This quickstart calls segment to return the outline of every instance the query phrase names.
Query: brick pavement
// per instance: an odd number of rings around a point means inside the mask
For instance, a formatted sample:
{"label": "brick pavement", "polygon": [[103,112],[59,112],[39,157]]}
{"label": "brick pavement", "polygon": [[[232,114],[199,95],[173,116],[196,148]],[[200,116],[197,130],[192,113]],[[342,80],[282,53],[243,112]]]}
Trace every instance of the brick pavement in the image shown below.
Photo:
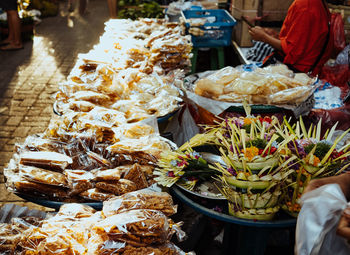
{"label": "brick pavement", "polygon": [[103,0],[90,0],[87,14],[82,17],[76,12],[72,13],[67,12],[66,2],[60,2],[60,12],[58,16],[43,19],[41,23],[36,26],[33,41],[25,42],[23,50],[10,52],[0,52],[0,170],[0,206],[5,203],[15,203],[30,206],[30,208],[42,208],[24,201],[20,198],[6,191],[4,183],[3,169],[13,155],[15,142],[20,142],[29,135],[42,132],[48,125],[52,115],[53,95],[57,92],[59,83],[64,81],[75,63],[78,54],[87,52],[99,41],[99,37],[104,31],[104,23],[108,18],[108,11],[107,2]]}

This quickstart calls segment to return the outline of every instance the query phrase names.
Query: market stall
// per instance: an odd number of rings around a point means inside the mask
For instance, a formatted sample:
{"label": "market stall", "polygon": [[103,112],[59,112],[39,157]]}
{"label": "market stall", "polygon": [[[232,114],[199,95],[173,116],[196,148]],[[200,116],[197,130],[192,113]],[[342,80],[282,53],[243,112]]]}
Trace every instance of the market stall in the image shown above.
{"label": "market stall", "polygon": [[[226,255],[234,249],[228,245],[229,238],[241,235],[251,235],[254,231],[258,239],[276,228],[293,228],[300,208],[300,196],[311,179],[340,174],[349,167],[350,144],[345,141],[349,130],[338,133],[336,125],[326,130],[320,121],[307,126],[301,116],[309,113],[316,100],[315,96],[324,84],[314,77],[295,73],[282,64],[264,68],[254,65],[221,68],[215,71],[189,75],[194,41],[201,48],[211,42],[213,47],[222,47],[232,42],[226,30],[231,32],[235,22],[230,16],[225,18],[221,12],[199,10],[196,17],[190,10],[184,22],[174,23],[158,19],[142,19],[135,21],[121,19],[108,21],[99,42],[88,54],[80,54],[75,66],[56,94],[53,109],[55,114],[45,132],[28,136],[23,143],[16,145],[16,151],[4,171],[8,190],[29,201],[56,209],[55,215],[51,217],[15,219],[2,223],[0,249],[13,254],[188,254],[175,245],[172,236],[176,235],[181,242],[185,235],[180,228],[181,224],[170,219],[177,211],[170,193],[203,215],[231,224],[225,231]],[[267,238],[256,241],[252,251],[246,244],[238,253],[263,254]],[[198,198],[217,200],[223,205],[222,212],[217,212],[198,203]],[[164,137],[165,132],[173,137],[173,141]],[[237,109],[244,110],[238,114]]]}

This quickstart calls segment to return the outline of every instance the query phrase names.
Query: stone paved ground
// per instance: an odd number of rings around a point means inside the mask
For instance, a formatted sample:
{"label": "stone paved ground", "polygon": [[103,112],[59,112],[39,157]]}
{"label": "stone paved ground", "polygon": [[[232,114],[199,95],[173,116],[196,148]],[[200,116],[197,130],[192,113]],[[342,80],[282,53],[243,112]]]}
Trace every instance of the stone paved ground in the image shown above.
{"label": "stone paved ground", "polygon": [[15,142],[19,142],[29,135],[42,132],[48,125],[52,114],[53,96],[58,89],[58,83],[64,81],[75,63],[78,54],[88,52],[99,40],[99,36],[103,33],[104,23],[108,18],[108,9],[106,0],[89,0],[88,14],[81,16],[76,12],[69,14],[65,1],[60,2],[60,12],[58,16],[43,19],[41,23],[35,26],[35,34],[32,41],[26,41],[23,50],[8,52],[0,51],[0,206],[9,202],[39,208],[33,204],[28,204],[18,197],[6,191],[4,183],[3,168],[13,155]]}

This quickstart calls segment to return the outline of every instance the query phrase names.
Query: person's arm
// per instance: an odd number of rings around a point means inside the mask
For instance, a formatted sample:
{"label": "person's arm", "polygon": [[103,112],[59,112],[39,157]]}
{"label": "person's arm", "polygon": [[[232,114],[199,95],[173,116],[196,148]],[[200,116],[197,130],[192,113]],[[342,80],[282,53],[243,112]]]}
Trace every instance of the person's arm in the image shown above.
{"label": "person's arm", "polygon": [[251,27],[249,30],[250,35],[251,35],[253,40],[260,41],[264,42],[270,45],[275,49],[279,51],[283,51],[280,40],[268,34],[262,27],[256,26],[255,27]]}
{"label": "person's arm", "polygon": [[350,173],[345,173],[340,175],[336,176],[329,177],[317,179],[312,180],[308,185],[304,191],[304,194],[315,189],[324,185],[334,183],[339,185],[344,194],[348,201],[349,199],[350,201]]}
{"label": "person's arm", "polygon": [[338,225],[337,231],[337,235],[341,236],[347,239],[349,243],[350,239],[350,208],[346,208],[343,212]]}

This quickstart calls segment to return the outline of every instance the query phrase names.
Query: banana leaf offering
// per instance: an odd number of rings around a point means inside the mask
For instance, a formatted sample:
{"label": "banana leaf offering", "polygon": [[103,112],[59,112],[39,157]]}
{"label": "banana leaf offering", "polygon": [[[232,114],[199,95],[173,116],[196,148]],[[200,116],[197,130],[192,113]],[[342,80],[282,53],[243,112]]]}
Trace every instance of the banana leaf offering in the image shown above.
{"label": "banana leaf offering", "polygon": [[300,198],[305,188],[312,179],[337,175],[347,170],[350,165],[350,150],[349,152],[350,143],[341,146],[337,146],[350,130],[346,130],[339,136],[335,137],[334,133],[336,129],[337,124],[336,124],[322,136],[322,132],[321,119],[316,126],[311,125],[307,130],[304,124],[302,118],[293,127],[285,120],[286,127],[284,136],[293,136],[294,138],[288,145],[289,155],[297,156],[297,160],[291,163],[291,168],[295,170],[288,178],[286,187],[285,188],[286,195],[284,197],[282,208],[291,215],[297,217],[301,207],[299,203]]}

